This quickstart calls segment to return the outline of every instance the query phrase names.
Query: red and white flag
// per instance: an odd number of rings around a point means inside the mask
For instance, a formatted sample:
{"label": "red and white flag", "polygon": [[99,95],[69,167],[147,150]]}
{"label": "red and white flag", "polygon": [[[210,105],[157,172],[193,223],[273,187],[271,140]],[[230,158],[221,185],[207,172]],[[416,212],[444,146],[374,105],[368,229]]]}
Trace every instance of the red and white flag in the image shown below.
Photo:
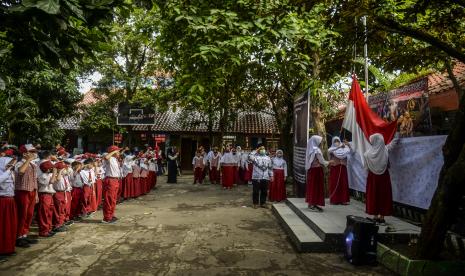
{"label": "red and white flag", "polygon": [[356,77],[354,77],[349,96],[349,100],[346,109],[346,111],[342,127],[346,129],[352,133],[352,144],[355,151],[361,155],[362,163],[364,163],[363,155],[370,145],[369,138],[372,134],[379,133],[383,135],[385,144],[389,144],[394,137],[397,127],[397,121],[390,122],[386,122],[370,109],[362,93]]}

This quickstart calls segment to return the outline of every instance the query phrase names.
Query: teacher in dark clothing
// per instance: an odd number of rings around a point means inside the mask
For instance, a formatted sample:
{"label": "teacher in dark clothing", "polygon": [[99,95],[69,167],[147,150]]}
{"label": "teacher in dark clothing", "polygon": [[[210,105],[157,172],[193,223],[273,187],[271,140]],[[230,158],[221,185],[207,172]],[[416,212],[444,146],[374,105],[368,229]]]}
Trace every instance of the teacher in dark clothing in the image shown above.
{"label": "teacher in dark clothing", "polygon": [[168,148],[167,163],[168,174],[167,183],[177,183],[177,173],[179,154],[177,151],[176,147],[172,146],[169,150]]}

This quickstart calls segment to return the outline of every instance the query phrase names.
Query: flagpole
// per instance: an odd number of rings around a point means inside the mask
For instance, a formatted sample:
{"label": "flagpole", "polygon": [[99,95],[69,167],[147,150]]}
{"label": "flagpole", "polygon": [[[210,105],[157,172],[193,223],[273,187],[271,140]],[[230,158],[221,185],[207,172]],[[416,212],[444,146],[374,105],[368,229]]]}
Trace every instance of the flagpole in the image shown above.
{"label": "flagpole", "polygon": [[364,28],[364,56],[365,62],[364,66],[365,74],[365,97],[368,103],[369,93],[368,95],[369,90],[368,85],[368,56],[367,37],[367,32],[366,15],[362,17],[362,20]]}

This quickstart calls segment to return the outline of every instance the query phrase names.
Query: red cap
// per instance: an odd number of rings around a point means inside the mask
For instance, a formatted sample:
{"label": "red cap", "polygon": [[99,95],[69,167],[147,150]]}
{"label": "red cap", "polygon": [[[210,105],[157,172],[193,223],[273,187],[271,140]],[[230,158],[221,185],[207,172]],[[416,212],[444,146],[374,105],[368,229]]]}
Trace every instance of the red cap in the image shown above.
{"label": "red cap", "polygon": [[31,144],[24,144],[26,145],[21,145],[19,149],[19,150],[21,153],[32,152],[37,151],[35,147]]}
{"label": "red cap", "polygon": [[39,166],[42,172],[46,172],[53,168],[54,166],[51,161],[47,160],[47,161],[41,163],[40,166]]}
{"label": "red cap", "polygon": [[63,162],[58,162],[55,164],[55,168],[59,170],[67,168],[67,165]]}
{"label": "red cap", "polygon": [[122,149],[117,146],[113,145],[109,147],[108,146],[107,152],[110,153],[112,152],[121,150]]}
{"label": "red cap", "polygon": [[4,151],[4,153],[6,156],[10,156],[14,155],[14,151],[12,149],[8,149]]}

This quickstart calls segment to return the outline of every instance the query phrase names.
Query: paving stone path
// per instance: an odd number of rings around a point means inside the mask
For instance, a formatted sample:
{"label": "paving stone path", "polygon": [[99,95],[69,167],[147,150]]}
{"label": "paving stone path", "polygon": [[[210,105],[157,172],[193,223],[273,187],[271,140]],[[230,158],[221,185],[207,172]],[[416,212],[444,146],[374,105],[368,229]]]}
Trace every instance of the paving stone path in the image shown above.
{"label": "paving stone path", "polygon": [[59,233],[54,237],[40,240],[39,244],[27,249],[17,249],[17,255],[0,264],[0,275],[183,275],[376,275],[390,275],[389,271],[380,266],[374,267],[354,267],[346,262],[340,254],[300,254],[295,252],[271,211],[267,209],[251,209],[251,187],[239,186],[232,190],[223,190],[217,185],[191,185],[192,176],[179,177],[179,184],[166,184],[164,177],[159,178],[159,187],[148,195],[118,204],[116,215],[120,219],[116,225],[101,224],[101,211],[83,222],[72,225],[67,233]]}

